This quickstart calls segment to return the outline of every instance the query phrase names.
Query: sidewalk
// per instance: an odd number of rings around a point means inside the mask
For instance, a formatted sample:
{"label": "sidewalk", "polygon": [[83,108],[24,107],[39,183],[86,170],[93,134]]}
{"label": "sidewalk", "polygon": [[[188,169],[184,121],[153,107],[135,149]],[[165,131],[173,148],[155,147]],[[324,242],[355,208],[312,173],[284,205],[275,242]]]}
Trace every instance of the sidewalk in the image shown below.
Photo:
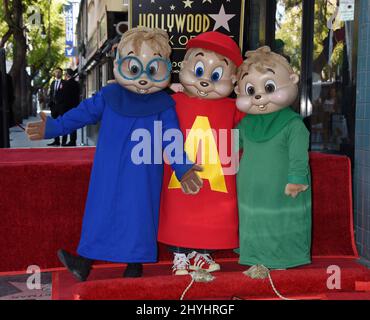
{"label": "sidewalk", "polygon": [[[22,128],[18,126],[13,126],[15,127],[10,128],[10,148],[42,148],[46,147],[51,148],[50,146],[47,146],[47,144],[53,142],[55,139],[45,140],[33,141],[29,140],[25,132]],[[41,121],[39,114],[37,117],[32,117],[32,116],[27,119],[23,120],[21,126],[25,129],[28,122]],[[82,145],[81,138],[81,129],[77,131],[77,147],[81,147],[86,145]],[[50,111],[44,111],[45,113],[50,114]],[[67,141],[69,143],[69,135]],[[59,146],[55,148],[60,148]]]}

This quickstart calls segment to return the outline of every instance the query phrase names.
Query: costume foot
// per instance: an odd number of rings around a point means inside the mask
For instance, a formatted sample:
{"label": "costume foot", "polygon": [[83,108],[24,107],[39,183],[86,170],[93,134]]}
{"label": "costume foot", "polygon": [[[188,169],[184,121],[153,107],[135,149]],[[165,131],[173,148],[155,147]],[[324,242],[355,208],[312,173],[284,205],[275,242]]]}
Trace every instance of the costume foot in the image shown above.
{"label": "costume foot", "polygon": [[172,270],[174,275],[188,275],[189,273],[189,266],[190,264],[186,254],[182,253],[174,253],[174,257]]}
{"label": "costume foot", "polygon": [[210,254],[202,254],[195,251],[194,251],[189,254],[188,255],[187,257],[190,263],[190,270],[204,270],[208,272],[220,271],[220,265],[214,261]]}
{"label": "costume foot", "polygon": [[143,273],[143,265],[140,263],[128,263],[128,264],[124,272],[123,277],[128,278],[134,278],[141,277]]}
{"label": "costume foot", "polygon": [[248,276],[253,279],[263,279],[267,278],[269,273],[269,269],[262,265],[254,265],[247,270],[242,273],[247,276]]}
{"label": "costume foot", "polygon": [[86,281],[89,275],[93,261],[93,260],[88,259],[80,256],[75,256],[62,249],[60,249],[57,254],[60,261],[75,277],[77,279],[80,281]]}

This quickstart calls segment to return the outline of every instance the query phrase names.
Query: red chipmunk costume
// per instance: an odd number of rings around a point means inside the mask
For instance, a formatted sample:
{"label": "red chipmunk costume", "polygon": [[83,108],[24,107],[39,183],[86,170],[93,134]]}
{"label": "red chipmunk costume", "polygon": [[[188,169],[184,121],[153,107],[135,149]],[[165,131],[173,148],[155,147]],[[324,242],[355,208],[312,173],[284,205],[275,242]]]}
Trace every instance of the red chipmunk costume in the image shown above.
{"label": "red chipmunk costume", "polygon": [[187,51],[180,74],[180,81],[184,88],[184,92],[174,94],[173,97],[176,102],[176,110],[180,125],[185,140],[185,149],[190,159],[203,166],[203,170],[200,175],[204,182],[202,190],[190,198],[183,195],[180,186],[170,166],[165,165],[163,182],[158,240],[168,245],[186,248],[207,249],[229,249],[238,247],[238,217],[235,172],[231,175],[226,172],[231,163],[224,163],[225,156],[230,157],[233,149],[232,143],[233,139],[232,130],[245,115],[236,108],[235,99],[228,98],[234,87],[233,83],[237,67],[243,62],[239,47],[229,36],[216,32],[207,32],[192,39],[188,42]]}

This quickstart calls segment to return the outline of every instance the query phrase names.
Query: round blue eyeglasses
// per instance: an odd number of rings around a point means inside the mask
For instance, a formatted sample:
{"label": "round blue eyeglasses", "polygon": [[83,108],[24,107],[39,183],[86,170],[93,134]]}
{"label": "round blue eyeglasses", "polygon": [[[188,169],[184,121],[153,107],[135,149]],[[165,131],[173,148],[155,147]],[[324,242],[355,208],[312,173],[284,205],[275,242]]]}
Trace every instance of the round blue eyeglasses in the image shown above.
{"label": "round blue eyeglasses", "polygon": [[160,57],[150,60],[147,64],[145,68],[139,58],[132,56],[127,56],[123,58],[119,58],[118,50],[117,52],[116,61],[117,61],[119,74],[126,80],[135,80],[141,77],[144,72],[152,82],[161,82],[166,80],[169,78],[172,68],[171,62],[167,59],[160,58]]}

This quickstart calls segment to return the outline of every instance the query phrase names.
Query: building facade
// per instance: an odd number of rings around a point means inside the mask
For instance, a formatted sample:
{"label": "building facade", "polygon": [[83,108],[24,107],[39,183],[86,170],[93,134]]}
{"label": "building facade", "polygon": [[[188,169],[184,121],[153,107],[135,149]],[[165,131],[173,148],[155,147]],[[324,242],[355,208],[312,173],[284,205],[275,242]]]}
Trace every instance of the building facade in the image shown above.
{"label": "building facade", "polygon": [[[80,4],[80,12],[77,25],[79,72],[80,78],[82,85],[82,96],[86,98],[92,96],[110,81],[113,79],[113,69],[112,48],[119,39],[121,34],[128,29],[128,21],[127,14],[128,8],[127,1],[107,0],[82,0]],[[88,126],[84,132],[83,141],[90,146],[96,144],[99,125],[94,126]]]}

